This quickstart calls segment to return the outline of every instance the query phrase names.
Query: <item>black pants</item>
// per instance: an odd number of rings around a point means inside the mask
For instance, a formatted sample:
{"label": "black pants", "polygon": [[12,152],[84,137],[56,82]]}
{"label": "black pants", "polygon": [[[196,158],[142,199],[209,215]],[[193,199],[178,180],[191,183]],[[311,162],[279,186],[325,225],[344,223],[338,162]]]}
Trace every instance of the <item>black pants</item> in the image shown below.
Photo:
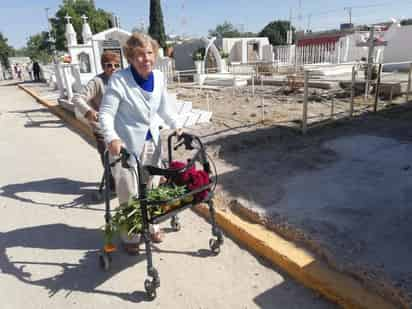
{"label": "black pants", "polygon": [[[96,140],[97,145],[97,149],[99,153],[100,157],[103,167],[104,169],[104,153],[106,149],[106,143],[105,143],[103,135],[97,132],[93,132],[94,135]],[[115,182],[113,177],[111,173],[111,169],[109,169],[109,187],[111,191],[111,192],[115,192]]]}
{"label": "black pants", "polygon": [[32,72],[34,73],[34,80],[36,81],[40,81],[40,72],[36,71]]}

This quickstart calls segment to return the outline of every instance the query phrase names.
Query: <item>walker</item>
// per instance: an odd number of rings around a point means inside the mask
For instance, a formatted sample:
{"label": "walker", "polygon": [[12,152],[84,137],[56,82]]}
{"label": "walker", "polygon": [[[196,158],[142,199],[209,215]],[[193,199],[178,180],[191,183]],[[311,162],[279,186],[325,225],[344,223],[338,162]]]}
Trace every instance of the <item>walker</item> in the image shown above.
{"label": "walker", "polygon": [[[207,203],[209,208],[213,237],[209,239],[209,247],[213,254],[217,255],[220,251],[220,247],[223,243],[224,239],[221,231],[216,224],[213,200],[214,190],[216,186],[217,176],[215,165],[206,152],[205,147],[198,136],[186,133],[179,136],[174,133],[168,136],[168,157],[167,168],[161,168],[153,166],[142,166],[134,153],[133,156],[137,163],[133,168],[128,162],[131,155],[126,149],[122,149],[120,158],[114,162],[110,164],[108,151],[105,152],[104,161],[105,170],[103,178],[104,182],[105,214],[106,227],[112,220],[110,205],[110,186],[107,184],[110,166],[121,162],[122,167],[130,170],[138,182],[139,194],[133,198],[139,200],[142,219],[142,229],[140,233],[145,245],[145,250],[147,258],[147,274],[151,279],[144,280],[144,286],[148,297],[152,300],[156,298],[156,289],[160,287],[160,280],[158,272],[153,265],[151,242],[152,242],[149,231],[149,224],[157,224],[169,219],[171,219],[170,224],[174,231],[179,231],[181,227],[177,214],[183,211],[192,208],[200,203]],[[152,176],[157,175],[165,177],[167,181],[164,185],[171,185],[176,178],[190,168],[194,166],[198,161],[209,178],[209,184],[191,191],[179,197],[172,200],[151,202],[147,198],[147,184],[142,182],[142,172],[144,169]],[[192,158],[188,160],[188,164],[184,168],[178,169],[174,169],[170,168],[172,162],[172,143],[173,139],[177,142],[173,148],[175,151],[180,147],[184,145],[186,150],[191,150],[195,152]],[[194,201],[187,203],[181,202],[180,206],[163,212],[160,215],[150,216],[150,208],[174,202],[187,200],[199,193],[208,190],[207,196],[201,200],[192,199]],[[100,265],[103,270],[109,270],[112,259],[112,253],[104,248],[99,255],[99,259]],[[212,174],[210,162],[214,170]]]}

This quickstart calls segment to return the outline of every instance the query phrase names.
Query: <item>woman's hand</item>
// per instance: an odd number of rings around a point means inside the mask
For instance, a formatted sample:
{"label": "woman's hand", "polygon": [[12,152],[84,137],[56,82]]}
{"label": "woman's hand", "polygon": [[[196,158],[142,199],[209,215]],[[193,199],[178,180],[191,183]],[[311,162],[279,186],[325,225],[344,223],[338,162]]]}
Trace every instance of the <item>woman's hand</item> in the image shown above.
{"label": "woman's hand", "polygon": [[86,119],[90,122],[98,122],[98,112],[94,110],[90,109],[92,110],[86,111],[88,112],[84,115]]}
{"label": "woman's hand", "polygon": [[108,148],[109,152],[112,156],[119,156],[120,154],[121,149],[123,146],[123,144],[121,140],[119,139],[114,139],[108,144]]}
{"label": "woman's hand", "polygon": [[179,137],[180,137],[184,132],[183,128],[179,128],[175,130],[175,132],[178,138]]}

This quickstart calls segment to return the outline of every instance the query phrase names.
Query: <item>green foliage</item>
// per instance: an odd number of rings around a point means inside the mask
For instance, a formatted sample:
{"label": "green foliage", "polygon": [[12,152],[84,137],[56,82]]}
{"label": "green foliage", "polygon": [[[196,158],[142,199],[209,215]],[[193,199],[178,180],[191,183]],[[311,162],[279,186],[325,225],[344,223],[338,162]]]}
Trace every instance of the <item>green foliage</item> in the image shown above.
{"label": "green foliage", "polygon": [[13,56],[18,57],[26,57],[27,55],[26,47],[21,47],[23,48],[15,49],[14,50]]}
{"label": "green foliage", "polygon": [[[126,232],[129,235],[140,232],[143,224],[140,206],[140,201],[134,198],[132,198],[129,202],[121,205],[116,211],[111,220],[111,224],[105,226],[105,243],[111,243],[114,233]],[[176,186],[172,185],[170,186],[161,186],[157,188],[149,190],[147,196],[147,201],[153,203],[159,202],[159,204],[182,197],[187,191],[185,186]],[[149,206],[149,216],[150,218],[161,215],[163,211],[160,205]]]}
{"label": "green foliage", "polygon": [[[288,31],[290,27],[290,23],[291,22],[287,21],[277,20],[279,21],[275,21],[271,22],[265,26],[259,34],[260,37],[268,37],[271,44],[275,46],[278,45],[285,45],[287,42],[287,31]],[[293,26],[291,30],[294,30]]]}
{"label": "green foliage", "polygon": [[149,35],[158,42],[161,47],[164,48],[166,47],[166,38],[162,12],[160,0],[151,0],[150,3],[150,18]]}
{"label": "green foliage", "polygon": [[404,19],[406,20],[402,20],[401,23],[402,26],[407,25],[412,25],[412,19]]}
{"label": "green foliage", "polygon": [[238,29],[237,30],[233,24],[225,20],[223,24],[218,24],[215,29],[213,29],[209,30],[209,36],[221,38],[225,37],[226,38],[241,37],[241,33]]}
{"label": "green foliage", "polygon": [[159,187],[148,191],[148,195],[147,200],[151,202],[162,201],[166,201],[177,198],[181,196],[186,193],[186,187],[184,186],[159,186]]}
{"label": "green foliage", "polygon": [[68,15],[72,17],[71,22],[77,34],[77,38],[78,42],[82,43],[81,31],[82,33],[82,21],[81,17],[83,14],[87,16],[92,33],[97,33],[103,31],[112,27],[111,14],[101,9],[97,9],[94,4],[94,1],[84,0],[63,0],[63,2],[56,13],[55,17],[51,19],[52,28],[52,32],[55,37],[57,50],[66,50],[65,26],[66,22],[64,17]]}
{"label": "green foliage", "polygon": [[229,57],[229,54],[220,49],[219,51],[221,58],[225,59]]}
{"label": "green foliage", "polygon": [[193,61],[200,61],[204,59],[205,53],[205,49],[206,48],[202,47],[200,48],[199,48],[195,51],[193,52],[192,57]]}
{"label": "green foliage", "polygon": [[225,21],[221,24],[217,25],[215,29],[213,29],[209,30],[209,36],[213,37],[224,38],[245,37],[256,37],[257,35],[256,33],[250,32],[242,32],[237,29],[233,24],[227,21]]}
{"label": "green foliage", "polygon": [[8,58],[14,54],[14,51],[12,47],[7,44],[8,40],[0,31],[0,61],[3,66],[7,68],[9,67],[9,65]]}
{"label": "green foliage", "polygon": [[39,61],[45,64],[51,62],[52,57],[51,48],[49,40],[49,36],[47,32],[43,31],[43,32],[34,35],[29,38],[26,44],[24,51],[25,56],[30,57],[31,59]]}

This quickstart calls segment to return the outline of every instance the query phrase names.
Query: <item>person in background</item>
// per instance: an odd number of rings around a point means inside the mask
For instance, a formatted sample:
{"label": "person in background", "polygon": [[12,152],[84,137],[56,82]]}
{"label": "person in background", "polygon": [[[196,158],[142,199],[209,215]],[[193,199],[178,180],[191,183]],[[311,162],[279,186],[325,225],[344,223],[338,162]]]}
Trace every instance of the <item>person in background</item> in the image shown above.
{"label": "person in background", "polygon": [[[148,35],[134,32],[125,44],[124,51],[130,66],[113,75],[103,99],[99,119],[104,137],[112,157],[118,157],[123,146],[136,156],[142,165],[149,165],[160,166],[161,160],[161,150],[159,126],[161,125],[161,119],[172,129],[178,129],[176,110],[173,102],[167,99],[167,89],[162,72],[154,69],[159,46],[157,42]],[[130,197],[138,194],[136,184],[131,172],[117,164],[112,169],[116,184],[117,193],[120,205],[129,201]],[[151,237],[154,242],[161,242],[164,236],[158,225],[150,226]],[[143,177],[149,188],[157,187],[160,177],[151,177],[145,173]],[[182,132],[180,128],[177,132],[180,136]]]}
{"label": "person in background", "polygon": [[26,64],[26,72],[27,70],[29,80],[32,81],[33,79],[33,64],[34,63],[30,62]]}
{"label": "person in background", "polygon": [[33,68],[32,68],[35,82],[36,81],[40,81],[40,66],[38,62],[36,60],[33,64]]}
{"label": "person in background", "polygon": [[17,70],[18,66],[16,62],[13,66],[14,76],[14,78],[17,78],[18,68]]}
{"label": "person in background", "polygon": [[[72,100],[75,106],[80,113],[82,115],[86,118],[93,132],[102,164],[104,164],[104,154],[106,146],[102,132],[99,125],[99,111],[101,104],[101,102],[110,78],[114,72],[120,68],[120,56],[116,53],[105,51],[101,57],[101,64],[104,71],[100,74],[99,74],[89,81],[87,85],[82,89],[81,93],[75,94]],[[112,176],[110,176],[109,183],[111,192],[115,192],[115,184]]]}
{"label": "person in background", "polygon": [[23,80],[22,69],[20,65],[18,63],[17,66],[17,78],[21,81]]}

